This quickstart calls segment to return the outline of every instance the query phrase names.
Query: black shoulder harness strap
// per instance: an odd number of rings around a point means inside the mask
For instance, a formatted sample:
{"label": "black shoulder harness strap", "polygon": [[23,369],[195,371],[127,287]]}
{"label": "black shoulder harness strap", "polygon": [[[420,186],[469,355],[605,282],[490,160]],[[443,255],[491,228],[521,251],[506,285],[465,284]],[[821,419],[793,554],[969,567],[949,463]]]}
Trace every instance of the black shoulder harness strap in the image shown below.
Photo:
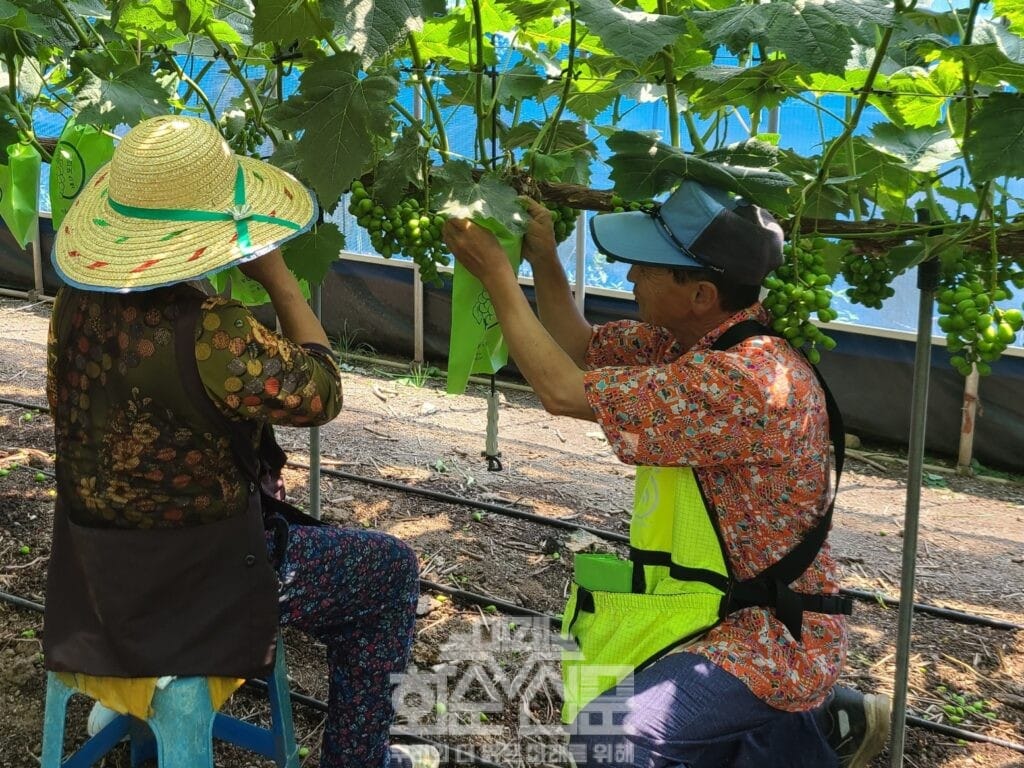
{"label": "black shoulder harness strap", "polygon": [[[838,595],[813,595],[796,593],[788,586],[810,567],[825,541],[831,524],[835,498],[845,459],[845,432],[841,415],[837,403],[817,368],[812,366],[825,397],[830,437],[835,452],[836,482],[826,513],[820,520],[789,553],[756,577],[745,581],[736,581],[730,578],[730,588],[722,604],[721,616],[752,606],[773,607],[777,617],[798,641],[802,638],[802,612],[850,615],[852,611],[852,599]],[[727,329],[710,348],[720,351],[726,350],[750,338],[760,336],[782,337],[773,330],[754,320],[744,320]]]}

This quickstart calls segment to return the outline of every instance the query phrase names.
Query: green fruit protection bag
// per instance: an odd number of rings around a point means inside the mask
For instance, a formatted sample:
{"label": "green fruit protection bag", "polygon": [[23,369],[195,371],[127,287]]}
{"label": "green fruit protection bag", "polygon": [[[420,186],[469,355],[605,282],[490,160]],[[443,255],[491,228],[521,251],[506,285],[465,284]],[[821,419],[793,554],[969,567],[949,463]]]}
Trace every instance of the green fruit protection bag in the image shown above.
{"label": "green fruit protection bag", "polygon": [[53,155],[49,184],[50,203],[54,228],[58,227],[72,203],[96,171],[111,159],[114,149],[113,138],[91,125],[77,124],[70,119],[62,132]]}
{"label": "green fruit protection bag", "polygon": [[[447,393],[454,394],[464,393],[469,377],[474,374],[494,374],[508,362],[508,351],[489,295],[480,282],[462,264],[455,263],[452,294],[452,313],[447,382]],[[522,237],[512,233],[494,218],[474,219],[474,223],[486,228],[495,234],[517,274],[521,262]]]}
{"label": "green fruit protection bag", "polygon": [[14,143],[7,146],[7,163],[0,166],[0,216],[19,244],[23,248],[36,237],[37,229],[41,155],[31,144]]}

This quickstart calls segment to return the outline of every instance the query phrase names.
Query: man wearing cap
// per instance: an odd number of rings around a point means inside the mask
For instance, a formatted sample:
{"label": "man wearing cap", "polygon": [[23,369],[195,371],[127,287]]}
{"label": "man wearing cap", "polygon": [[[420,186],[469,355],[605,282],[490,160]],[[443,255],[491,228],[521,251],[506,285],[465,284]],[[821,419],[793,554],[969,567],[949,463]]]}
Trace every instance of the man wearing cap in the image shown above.
{"label": "man wearing cap", "polygon": [[461,219],[446,223],[445,238],[456,258],[481,280],[490,295],[511,353],[548,412],[598,422],[620,460],[638,467],[628,560],[579,557],[562,633],[575,641],[579,651],[563,659],[564,720],[571,725],[571,748],[577,765],[707,768],[724,766],[862,768],[882,748],[888,732],[888,699],[835,686],[846,657],[848,602],[839,597],[835,562],[825,537],[831,520],[830,437],[842,462],[842,419],[807,360],[769,328],[771,320],[758,300],[761,282],[782,261],[782,230],[769,213],[721,190],[684,180],[663,204],[649,210],[592,217],[592,238],[607,256],[627,262],[641,321],[616,321],[592,328],[575,306],[546,209],[531,200],[522,253],[533,267],[540,320],[534,315],[504,255],[489,232]]}

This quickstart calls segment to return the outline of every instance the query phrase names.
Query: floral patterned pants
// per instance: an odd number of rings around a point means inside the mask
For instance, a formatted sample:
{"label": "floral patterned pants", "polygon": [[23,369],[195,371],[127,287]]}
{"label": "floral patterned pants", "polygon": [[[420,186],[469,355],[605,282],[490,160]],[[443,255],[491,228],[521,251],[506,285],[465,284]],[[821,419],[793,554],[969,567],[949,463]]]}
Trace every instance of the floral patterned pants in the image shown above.
{"label": "floral patterned pants", "polygon": [[[292,526],[281,566],[280,623],[298,628],[325,644],[329,671],[329,702],[320,763],[321,768],[386,768],[388,759],[388,735],[393,716],[391,676],[405,671],[412,645],[418,595],[418,564],[415,552],[400,540],[383,533],[331,527]],[[277,558],[272,534],[266,538],[272,555]]]}

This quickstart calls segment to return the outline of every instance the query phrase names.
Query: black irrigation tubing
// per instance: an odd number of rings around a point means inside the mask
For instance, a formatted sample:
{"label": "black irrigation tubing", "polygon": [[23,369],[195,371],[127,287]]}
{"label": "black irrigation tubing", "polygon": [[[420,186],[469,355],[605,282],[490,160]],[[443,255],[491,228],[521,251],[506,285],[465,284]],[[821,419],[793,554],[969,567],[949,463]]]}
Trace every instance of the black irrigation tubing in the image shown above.
{"label": "black irrigation tubing", "polygon": [[[321,473],[339,478],[413,494],[456,505],[466,506],[510,517],[541,523],[551,527],[561,528],[567,530],[583,530],[607,540],[628,544],[628,536],[583,524],[556,518],[549,518],[515,509],[508,506],[470,499],[439,491],[410,485],[395,481],[367,477],[362,475],[321,466]],[[286,465],[309,471],[309,465],[290,461]]]}
{"label": "black irrigation tubing", "polygon": [[421,586],[432,591],[442,592],[464,602],[483,607],[493,606],[502,611],[505,615],[523,617],[538,618],[547,620],[553,628],[561,626],[561,619],[556,617],[521,606],[501,599],[457,589],[421,578],[420,582]]}
{"label": "black irrigation tubing", "polygon": [[[628,544],[628,536],[608,530],[526,512],[502,505],[472,499],[394,481],[367,477],[359,474],[322,467],[321,473],[339,478],[422,496],[443,502],[470,507],[549,526],[572,530],[581,529],[608,541]],[[1024,630],[1024,625],[923,603],[913,603],[915,612],[934,616],[960,623],[982,626],[1003,630]],[[866,602],[876,603],[880,601],[890,606],[899,606],[899,599],[876,593],[855,589],[841,588],[841,594]],[[308,470],[310,466],[297,462],[288,462],[289,466]]]}
{"label": "black irrigation tubing", "polygon": [[[1024,754],[1024,745],[984,734],[957,728],[908,714],[907,721],[912,726],[961,739],[991,744]],[[444,744],[436,742],[396,729],[394,734],[409,741],[433,745],[457,763],[461,759],[483,768],[506,768],[498,764],[492,763]],[[43,605],[5,592],[0,592],[0,601],[41,613],[45,610]],[[289,690],[291,701],[321,712],[327,712],[326,702]],[[467,596],[472,601],[483,597],[422,581],[431,588],[438,588],[456,597]],[[488,604],[493,604],[497,607],[505,605],[520,612],[512,615],[535,615],[541,617],[552,618],[536,612],[521,613],[526,610],[512,604],[490,599]],[[266,690],[266,684],[263,680],[247,680],[246,685]]]}
{"label": "black irrigation tubing", "polygon": [[23,408],[24,409],[34,410],[38,412],[45,413],[49,413],[49,407],[44,405],[38,405],[9,399],[0,397],[0,404],[5,404]]}

